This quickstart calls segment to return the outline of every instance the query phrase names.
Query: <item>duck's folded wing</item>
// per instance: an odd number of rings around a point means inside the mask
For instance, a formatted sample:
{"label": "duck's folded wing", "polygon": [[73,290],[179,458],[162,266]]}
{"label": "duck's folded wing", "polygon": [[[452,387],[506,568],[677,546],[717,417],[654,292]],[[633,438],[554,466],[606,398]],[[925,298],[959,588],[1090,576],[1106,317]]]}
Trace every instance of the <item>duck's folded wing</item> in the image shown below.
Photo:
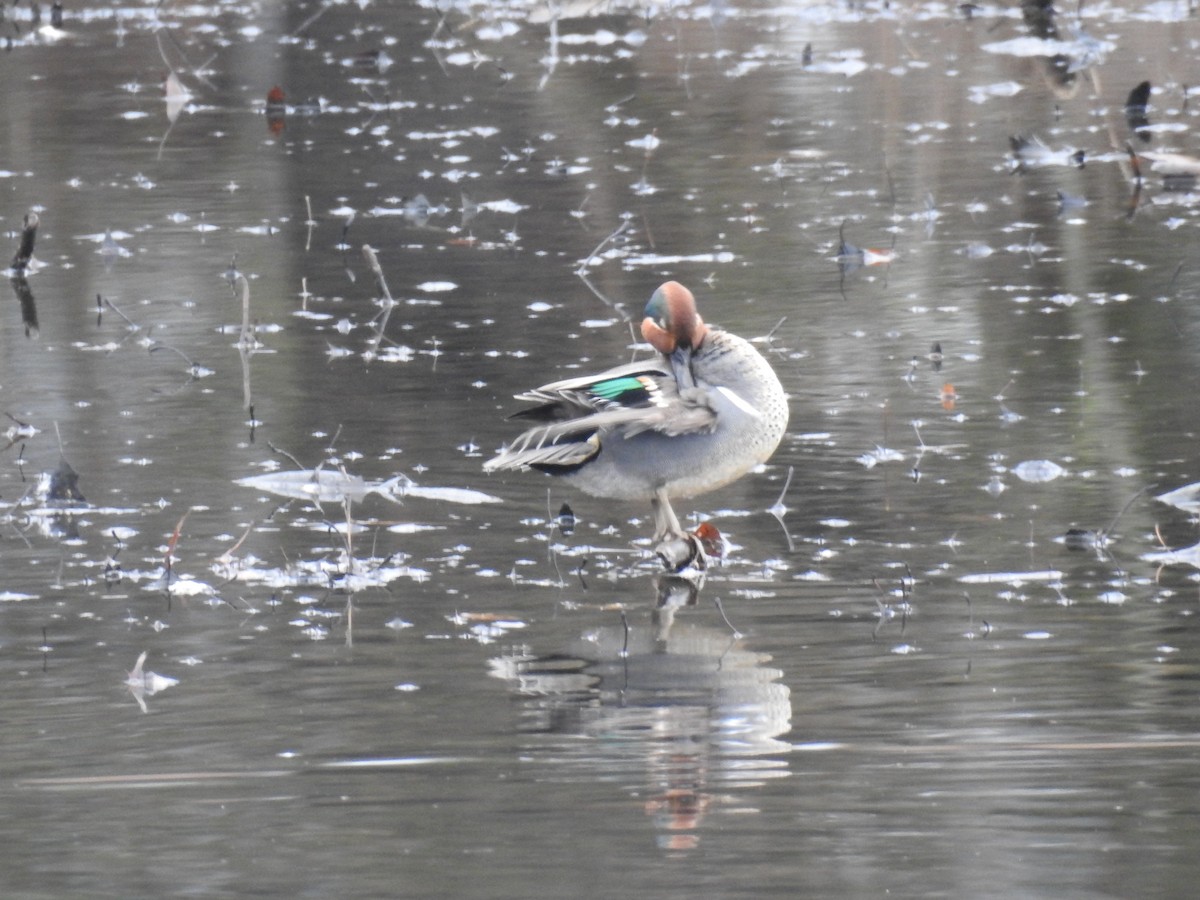
{"label": "duck's folded wing", "polygon": [[674,380],[670,369],[660,362],[651,361],[631,364],[609,370],[601,374],[561,380],[518,395],[517,399],[537,404],[510,417],[547,422],[574,420],[592,413],[623,408],[642,408],[650,406],[660,406],[669,401],[675,394]]}
{"label": "duck's folded wing", "polygon": [[600,451],[602,441],[625,440],[647,431],[655,431],[671,437],[710,432],[716,427],[716,415],[701,391],[692,389],[660,405],[611,408],[563,421],[554,421],[528,429],[484,466],[486,471],[532,467],[572,467],[580,465]]}

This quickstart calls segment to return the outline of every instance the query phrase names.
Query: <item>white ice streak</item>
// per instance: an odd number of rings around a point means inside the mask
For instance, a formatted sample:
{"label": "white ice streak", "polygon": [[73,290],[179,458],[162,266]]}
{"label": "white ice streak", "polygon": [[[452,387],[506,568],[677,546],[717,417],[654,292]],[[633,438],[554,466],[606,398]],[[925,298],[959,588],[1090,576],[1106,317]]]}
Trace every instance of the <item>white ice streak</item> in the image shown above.
{"label": "white ice streak", "polygon": [[405,497],[414,497],[463,504],[500,503],[500,498],[472,489],[448,487],[427,487],[419,485],[403,474],[381,481],[369,481],[358,476],[331,469],[317,469],[274,472],[237,479],[234,483],[284,497],[322,502],[339,503],[344,501],[359,502],[372,493],[398,503]]}
{"label": "white ice streak", "polygon": [[1190,513],[1200,512],[1200,482],[1195,482],[1156,496],[1159,501]]}
{"label": "white ice streak", "polygon": [[1059,582],[1064,574],[1058,570],[1040,570],[1038,571],[1010,572],[988,572],[963,575],[958,579],[961,584],[1005,584],[1013,586],[1018,586],[1030,582]]}

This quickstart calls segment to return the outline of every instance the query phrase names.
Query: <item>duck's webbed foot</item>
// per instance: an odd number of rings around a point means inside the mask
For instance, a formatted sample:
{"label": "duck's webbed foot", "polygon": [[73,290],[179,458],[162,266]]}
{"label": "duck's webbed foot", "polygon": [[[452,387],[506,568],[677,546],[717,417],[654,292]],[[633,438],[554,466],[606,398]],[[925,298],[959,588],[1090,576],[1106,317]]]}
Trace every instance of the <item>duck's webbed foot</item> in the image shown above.
{"label": "duck's webbed foot", "polygon": [[658,543],[654,551],[669,572],[678,574],[688,570],[703,573],[708,567],[708,557],[699,539],[690,533],[675,537],[670,537]]}

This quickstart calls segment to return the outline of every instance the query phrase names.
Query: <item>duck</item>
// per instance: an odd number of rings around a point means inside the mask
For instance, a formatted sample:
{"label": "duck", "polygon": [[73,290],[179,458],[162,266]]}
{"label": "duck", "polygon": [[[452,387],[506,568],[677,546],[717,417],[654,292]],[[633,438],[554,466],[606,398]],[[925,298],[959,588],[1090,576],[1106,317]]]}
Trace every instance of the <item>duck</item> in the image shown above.
{"label": "duck", "polygon": [[788,397],[771,365],[748,340],[704,323],[691,290],[670,280],[652,292],[640,328],[643,339],[657,352],[653,358],[612,368],[599,374],[563,379],[515,396],[532,405],[509,418],[533,423],[483,465],[486,472],[532,469],[552,475],[594,497],[617,500],[650,501],[654,516],[653,544],[668,568],[676,557],[666,549],[681,543],[692,548],[688,559],[701,552],[699,541],[684,530],[672,506],[672,500],[696,497],[730,484],[770,458],[783,438],[789,419]]}

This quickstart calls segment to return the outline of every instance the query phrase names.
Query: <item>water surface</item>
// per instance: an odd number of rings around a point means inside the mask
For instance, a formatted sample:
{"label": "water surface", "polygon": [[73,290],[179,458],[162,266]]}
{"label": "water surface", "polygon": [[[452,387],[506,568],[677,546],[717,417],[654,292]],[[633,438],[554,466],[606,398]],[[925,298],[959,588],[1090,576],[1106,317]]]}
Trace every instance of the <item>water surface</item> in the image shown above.
{"label": "water surface", "polygon": [[[16,279],[0,328],[0,400],[9,445],[0,459],[0,655],[6,896],[619,896],[1189,896],[1196,879],[1196,499],[1162,494],[1198,482],[1194,183],[1162,174],[1163,155],[1193,150],[1196,25],[1186,3],[1088,4],[1048,19],[1012,6],[739,3],[573,6],[569,4],[224,3],[67,8],[61,33],[11,10],[1,62],[0,216],[13,253],[27,212],[39,215],[35,272]],[[579,496],[535,473],[484,476],[481,462],[513,435],[514,392],[633,358],[643,302],[667,278],[692,286],[706,320],[758,341],[791,394],[791,431],[765,469],[678,511],[716,523],[733,547],[693,596],[647,554],[650,509]],[[55,501],[67,462],[85,501]],[[565,501],[579,520],[568,534],[553,519]],[[1152,84],[1146,108],[1126,108],[1139,82]],[[333,487],[304,493],[305,470]],[[243,284],[254,341],[243,334]]]}

